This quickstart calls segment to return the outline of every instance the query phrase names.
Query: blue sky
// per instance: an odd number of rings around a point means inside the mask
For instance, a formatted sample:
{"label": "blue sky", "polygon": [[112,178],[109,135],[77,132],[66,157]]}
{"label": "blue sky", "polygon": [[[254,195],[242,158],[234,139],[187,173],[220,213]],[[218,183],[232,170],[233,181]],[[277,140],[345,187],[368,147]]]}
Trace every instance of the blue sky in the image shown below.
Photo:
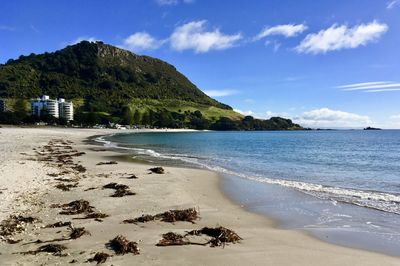
{"label": "blue sky", "polygon": [[4,63],[10,58],[16,58],[21,54],[39,53],[56,50],[82,39],[99,40],[128,49],[136,53],[158,57],[174,65],[203,91],[223,102],[244,113],[263,118],[278,115],[288,117],[306,126],[319,127],[361,127],[370,125],[388,128],[400,128],[400,0],[271,0],[267,1],[181,0],[142,0],[110,1],[102,0],[36,1],[10,0],[2,2],[0,13],[0,63]]}

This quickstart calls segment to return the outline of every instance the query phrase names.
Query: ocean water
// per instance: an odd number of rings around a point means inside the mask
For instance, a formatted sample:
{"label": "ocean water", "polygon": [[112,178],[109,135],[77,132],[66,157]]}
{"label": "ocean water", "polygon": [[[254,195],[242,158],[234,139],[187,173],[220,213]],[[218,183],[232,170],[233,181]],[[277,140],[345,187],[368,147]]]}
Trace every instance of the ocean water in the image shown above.
{"label": "ocean water", "polygon": [[362,248],[400,256],[400,131],[392,130],[374,131],[348,130],[350,131],[238,132],[131,133],[102,137],[97,139],[106,145],[120,148],[138,158],[158,163],[193,166],[213,170],[223,174],[222,190],[231,198],[250,210],[271,216],[280,221],[281,227],[306,230],[324,240],[343,245]]}

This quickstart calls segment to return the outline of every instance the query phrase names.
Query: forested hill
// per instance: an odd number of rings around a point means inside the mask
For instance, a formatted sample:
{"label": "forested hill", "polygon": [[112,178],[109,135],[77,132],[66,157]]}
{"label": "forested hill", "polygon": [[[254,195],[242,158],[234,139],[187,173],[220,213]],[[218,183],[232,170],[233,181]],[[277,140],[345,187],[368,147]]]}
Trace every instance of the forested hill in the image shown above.
{"label": "forested hill", "polygon": [[99,42],[84,41],[55,52],[35,55],[21,56],[15,60],[9,59],[6,64],[0,65],[0,97],[7,100],[9,113],[0,114],[0,123],[29,123],[38,119],[29,115],[29,99],[43,95],[48,95],[52,98],[63,98],[74,101],[75,114],[73,123],[80,125],[87,125],[117,123],[154,127],[186,127],[200,129],[231,130],[277,130],[302,129],[299,125],[294,124],[291,120],[280,118],[272,118],[268,120],[260,120],[244,116],[236,112],[229,106],[221,103],[209,97],[200,90],[173,66],[161,60],[146,56],[140,56],[125,50]]}
{"label": "forested hill", "polygon": [[183,75],[177,71],[175,67],[161,60],[145,56],[140,56],[125,50],[99,42],[83,41],[52,53],[34,54],[27,56],[21,56],[16,60],[10,60],[5,64],[0,66],[0,96],[8,98],[29,98],[44,94],[54,97],[60,97],[71,99],[90,97],[96,100],[92,103],[96,106],[96,102],[104,108],[117,107],[128,102],[134,98],[157,99],[172,99],[193,102],[218,107],[224,109],[232,109],[228,106],[220,103],[206,95],[200,90]]}

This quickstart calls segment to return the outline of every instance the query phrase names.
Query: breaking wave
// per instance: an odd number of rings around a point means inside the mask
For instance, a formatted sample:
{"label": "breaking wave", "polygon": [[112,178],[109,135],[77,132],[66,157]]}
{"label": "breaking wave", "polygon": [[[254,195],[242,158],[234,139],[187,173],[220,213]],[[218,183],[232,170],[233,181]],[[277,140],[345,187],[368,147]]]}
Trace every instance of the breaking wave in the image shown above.
{"label": "breaking wave", "polygon": [[166,160],[177,160],[191,165],[229,175],[237,176],[243,178],[266,184],[277,185],[284,187],[293,189],[318,198],[323,199],[346,203],[392,213],[396,214],[400,214],[400,195],[376,191],[360,190],[348,188],[329,186],[304,182],[280,179],[276,179],[263,176],[253,176],[248,174],[236,172],[221,166],[211,164],[214,161],[209,158],[199,157],[187,154],[163,154],[150,149],[145,149],[121,146],[116,143],[107,140],[103,137],[99,137],[94,140],[101,143],[106,147],[110,147],[115,148],[134,151],[138,156],[143,155]]}

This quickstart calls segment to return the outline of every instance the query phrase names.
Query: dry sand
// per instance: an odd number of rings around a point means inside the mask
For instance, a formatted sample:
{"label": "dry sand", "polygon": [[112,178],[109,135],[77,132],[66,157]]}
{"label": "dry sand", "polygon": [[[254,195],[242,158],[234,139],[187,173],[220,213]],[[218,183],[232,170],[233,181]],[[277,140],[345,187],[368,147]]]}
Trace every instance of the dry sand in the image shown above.
{"label": "dry sand", "polygon": [[[51,128],[0,128],[0,220],[6,219],[14,213],[38,218],[42,221],[27,225],[24,232],[15,234],[12,239],[21,241],[13,245],[0,240],[0,265],[96,265],[85,262],[97,252],[105,252],[113,256],[104,265],[294,265],[400,265],[400,259],[376,253],[338,246],[320,241],[300,231],[276,229],[273,221],[257,214],[250,213],[228,200],[219,190],[220,179],[216,173],[202,170],[170,167],[165,167],[166,174],[149,174],[150,165],[121,161],[117,164],[103,165],[95,165],[99,162],[115,159],[119,154],[114,151],[94,151],[95,146],[85,141],[90,136],[117,132],[112,130],[55,129]],[[74,158],[74,164],[80,164],[88,170],[84,173],[67,173],[57,178],[79,178],[77,187],[65,192],[54,187],[58,183],[53,176],[47,175],[60,173],[64,166],[56,167],[47,161],[38,161],[34,150],[39,151],[53,139],[70,140],[72,148],[87,154]],[[162,234],[172,231],[179,233],[208,226],[220,226],[232,229],[244,239],[240,243],[228,244],[224,247],[188,246],[158,247],[154,245],[162,238]],[[54,256],[47,253],[29,254],[23,255],[18,253],[36,249],[44,243],[31,243],[38,240],[45,241],[69,236],[68,227],[54,228],[43,228],[43,226],[58,221],[71,221],[75,227],[83,227],[91,233],[77,239],[51,242],[66,245],[65,256]],[[187,222],[165,223],[158,220],[142,224],[121,224],[123,220],[140,216],[144,214],[154,214],[173,209],[193,208],[199,210],[201,218],[194,224]],[[92,219],[82,220],[72,219],[84,215],[60,215],[60,209],[49,207],[53,204],[61,204],[85,198],[96,210],[111,215],[99,222]],[[125,235],[129,240],[138,242],[140,254],[116,255],[113,250],[107,248],[106,243],[117,235]],[[100,188],[111,181],[128,185],[135,195],[118,198],[109,197],[114,191]],[[137,175],[138,179],[125,178],[133,174]],[[87,188],[96,188],[86,192]]]}

